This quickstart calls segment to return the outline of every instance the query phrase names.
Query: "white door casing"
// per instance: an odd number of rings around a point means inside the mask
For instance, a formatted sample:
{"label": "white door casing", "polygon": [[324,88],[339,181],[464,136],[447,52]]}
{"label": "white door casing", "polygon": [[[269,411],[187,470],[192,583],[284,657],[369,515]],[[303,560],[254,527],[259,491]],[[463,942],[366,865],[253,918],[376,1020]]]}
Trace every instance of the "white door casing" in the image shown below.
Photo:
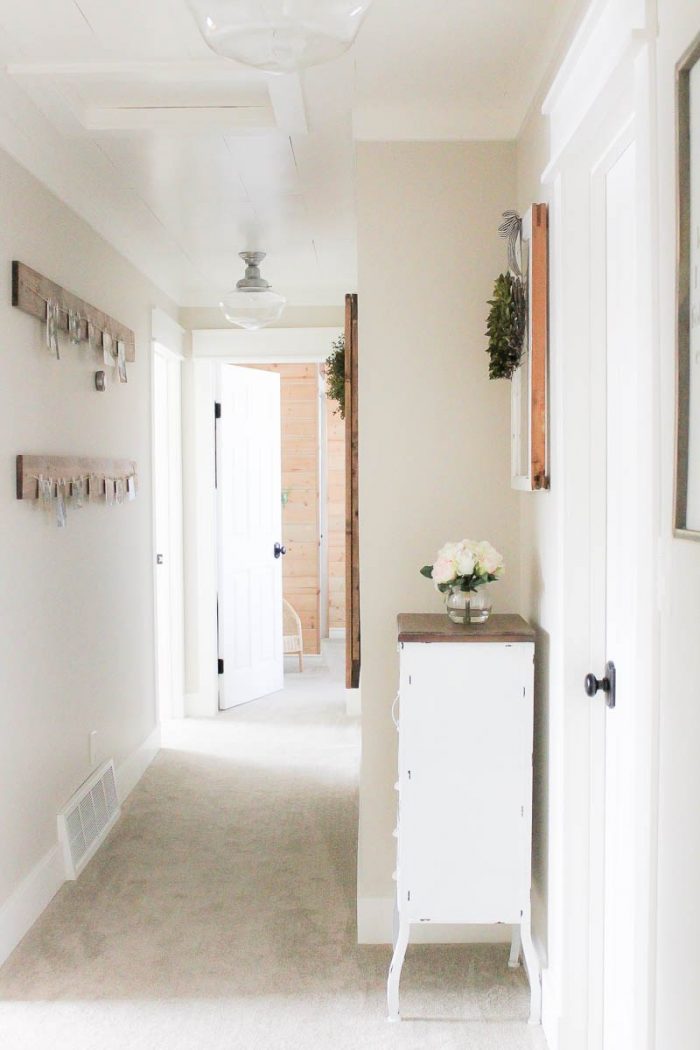
{"label": "white door casing", "polygon": [[170,605],[170,584],[168,568],[170,553],[168,512],[169,496],[167,434],[168,405],[167,360],[155,351],[153,363],[154,474],[154,516],[156,559],[156,634],[158,701],[159,718],[161,722],[169,718],[169,698],[172,692],[171,643],[170,619],[168,612]]}
{"label": "white door casing", "polygon": [[153,526],[155,554],[155,624],[158,716],[161,723],[184,715],[184,626],[183,593],[182,498],[181,357],[154,341],[152,370],[153,450]]}
{"label": "white door casing", "polygon": [[275,544],[281,541],[281,480],[280,383],[279,374],[224,364],[220,371],[221,416],[217,425],[217,474],[219,581],[218,609],[219,623],[219,654],[224,662],[219,694],[219,709],[226,709],[283,689],[282,600],[282,558],[274,555]]}
{"label": "white door casing", "polygon": [[[650,480],[652,441],[653,332],[648,317],[652,292],[649,119],[643,113],[644,50],[612,78],[557,166],[554,188],[559,242],[558,345],[565,347],[563,443],[568,469],[563,504],[566,649],[563,668],[566,692],[561,846],[564,850],[561,893],[560,1014],[558,1046],[593,1050],[639,1050],[648,1046],[652,960],[653,802],[654,644],[654,487]],[[584,674],[594,672],[601,679],[609,658],[617,667],[617,704],[609,710],[602,692],[590,699],[584,694]]]}
{"label": "white door casing", "polygon": [[640,287],[637,260],[638,193],[634,121],[629,121],[612,139],[591,176],[591,237],[592,393],[596,403],[596,425],[591,446],[592,510],[591,533],[592,556],[591,647],[592,670],[601,677],[607,660],[613,660],[616,668],[615,708],[607,708],[602,693],[592,700],[593,783],[592,890],[598,901],[593,904],[591,1045],[613,1050],[639,1046],[635,966],[638,931],[636,921],[638,844],[636,840],[638,799],[635,789],[637,663],[635,650],[638,612],[637,581],[637,535],[629,514],[640,505],[639,490],[644,472],[637,453],[638,413],[637,348]]}
{"label": "white door casing", "polygon": [[[565,144],[552,137],[553,157],[543,179],[551,185],[552,322],[556,408],[553,416],[561,554],[562,648],[552,665],[554,693],[550,682],[550,778],[548,966],[543,978],[545,1028],[552,1050],[648,1050],[654,981],[655,726],[658,706],[655,561],[658,521],[655,478],[654,341],[656,328],[653,275],[654,212],[653,47],[640,34],[620,51],[586,112],[568,124]],[[617,664],[617,708],[608,710],[602,693],[588,700],[582,685],[586,671],[602,677],[608,658]],[[562,129],[570,107],[563,95],[575,77],[550,102]],[[592,47],[591,66],[601,59]]]}

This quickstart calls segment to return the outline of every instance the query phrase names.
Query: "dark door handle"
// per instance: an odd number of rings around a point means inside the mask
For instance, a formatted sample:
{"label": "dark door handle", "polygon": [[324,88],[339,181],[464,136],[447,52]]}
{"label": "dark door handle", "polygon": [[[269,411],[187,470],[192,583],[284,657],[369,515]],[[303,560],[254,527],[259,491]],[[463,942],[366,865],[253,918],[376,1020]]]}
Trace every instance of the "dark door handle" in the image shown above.
{"label": "dark door handle", "polygon": [[595,674],[589,673],[585,679],[585,690],[587,695],[592,698],[596,696],[599,691],[604,692],[606,699],[606,704],[608,708],[614,708],[616,701],[616,671],[614,662],[610,661],[606,664],[605,671],[605,676],[600,680],[596,678]]}
{"label": "dark door handle", "polygon": [[274,546],[274,557],[277,559],[286,554],[287,553],[285,545],[284,547],[280,542],[276,542]]}

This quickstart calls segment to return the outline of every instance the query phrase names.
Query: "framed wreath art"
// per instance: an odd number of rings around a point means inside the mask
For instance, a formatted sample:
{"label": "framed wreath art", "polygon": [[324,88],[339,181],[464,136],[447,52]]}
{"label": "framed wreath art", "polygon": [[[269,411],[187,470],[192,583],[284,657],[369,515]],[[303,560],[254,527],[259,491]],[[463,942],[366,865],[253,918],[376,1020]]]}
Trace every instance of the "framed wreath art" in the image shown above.
{"label": "framed wreath art", "polygon": [[548,211],[546,203],[532,206],[522,218],[514,211],[506,211],[498,233],[507,240],[508,269],[496,279],[487,322],[487,330],[490,379],[511,379],[511,483],[514,488],[531,491],[549,487],[547,455],[548,247]]}

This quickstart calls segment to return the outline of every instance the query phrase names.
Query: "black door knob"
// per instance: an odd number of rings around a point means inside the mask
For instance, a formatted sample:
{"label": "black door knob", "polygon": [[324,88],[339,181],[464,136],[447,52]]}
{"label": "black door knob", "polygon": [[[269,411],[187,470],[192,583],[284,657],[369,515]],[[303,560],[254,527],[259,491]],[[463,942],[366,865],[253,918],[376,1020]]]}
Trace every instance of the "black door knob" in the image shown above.
{"label": "black door knob", "polygon": [[597,679],[594,673],[587,674],[585,678],[584,685],[587,696],[594,698],[600,690],[606,695],[606,705],[610,708],[614,708],[616,700],[616,671],[614,662],[610,661],[606,664],[605,675],[602,679]]}
{"label": "black door knob", "polygon": [[284,547],[280,542],[276,542],[274,546],[274,557],[277,559],[286,554],[287,553],[285,545]]}
{"label": "black door knob", "polygon": [[585,690],[587,695],[592,698],[601,690],[605,692],[609,691],[610,685],[609,680],[605,678],[598,680],[593,673],[589,673],[585,679]]}

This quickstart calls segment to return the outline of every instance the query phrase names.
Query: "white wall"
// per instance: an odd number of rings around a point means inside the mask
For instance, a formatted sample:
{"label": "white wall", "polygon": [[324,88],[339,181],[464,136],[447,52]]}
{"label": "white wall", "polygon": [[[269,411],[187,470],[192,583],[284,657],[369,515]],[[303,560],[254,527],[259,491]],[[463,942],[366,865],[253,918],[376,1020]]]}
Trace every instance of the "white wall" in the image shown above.
{"label": "white wall", "polygon": [[[697,1045],[700,1018],[697,979],[700,968],[700,908],[697,891],[700,880],[700,823],[696,815],[700,778],[697,756],[700,749],[700,654],[697,643],[700,620],[700,544],[672,539],[675,335],[675,164],[674,65],[700,29],[700,15],[696,0],[659,0],[657,53],[658,229],[652,231],[658,263],[660,332],[656,348],[658,371],[655,409],[662,438],[658,461],[649,461],[650,487],[661,486],[659,546],[649,554],[652,571],[656,564],[661,595],[660,670],[658,873],[658,915],[651,914],[652,942],[657,935],[656,1000],[649,1008],[656,1016],[657,1049],[689,1050]],[[555,724],[561,717],[567,669],[563,667],[562,605],[565,585],[561,555],[566,484],[561,469],[561,445],[575,440],[559,410],[573,391],[565,389],[563,362],[566,348],[557,346],[554,333],[550,354],[552,461],[552,488],[549,493],[521,496],[522,611],[538,628],[537,699],[535,749],[534,908],[535,934],[552,982],[563,978],[558,946],[574,902],[561,899],[561,868],[566,862],[553,825],[562,802],[556,768],[561,746]],[[549,160],[548,124],[535,107],[517,140],[518,204],[521,210],[534,200],[548,200],[549,189],[539,179]],[[657,172],[647,172],[653,186]]]}
{"label": "white wall", "polygon": [[[90,772],[88,733],[98,731],[98,759],[127,760],[155,726],[153,620],[150,399],[151,309],[156,304],[173,313],[173,305],[85,224],[5,154],[0,154],[0,460],[4,472],[0,496],[0,603],[0,824],[1,828],[0,905],[56,843],[56,812]],[[127,386],[111,382],[106,394],[94,391],[93,372],[103,366],[88,349],[63,345],[61,361],[52,359],[45,347],[42,324],[11,306],[11,259],[25,262],[136,330],[136,362],[129,366]],[[138,500],[120,507],[90,506],[69,513],[67,529],[58,530],[36,505],[14,499],[15,454],[22,452],[135,458],[139,466]]]}
{"label": "white wall", "polygon": [[700,788],[700,543],[672,538],[672,519],[675,399],[674,384],[675,310],[675,184],[674,69],[678,60],[700,30],[700,10],[696,0],[659,0],[658,91],[660,360],[661,482],[661,601],[662,623],[660,677],[658,883],[658,937],[656,1021],[658,1050],[695,1050],[700,1033],[700,997],[697,990],[700,971],[700,820],[697,813]]}
{"label": "white wall", "polygon": [[470,536],[489,539],[505,554],[508,570],[505,579],[493,587],[497,612],[520,608],[518,498],[510,489],[509,432],[509,383],[489,381],[484,329],[493,282],[506,265],[504,243],[496,236],[501,214],[515,202],[515,152],[512,143],[360,143],[357,152],[359,299],[359,426],[363,752],[361,777],[358,887],[360,939],[385,938],[390,928],[395,815],[396,737],[389,713],[397,687],[396,614],[408,611],[443,611],[442,599],[418,572],[445,540]]}

